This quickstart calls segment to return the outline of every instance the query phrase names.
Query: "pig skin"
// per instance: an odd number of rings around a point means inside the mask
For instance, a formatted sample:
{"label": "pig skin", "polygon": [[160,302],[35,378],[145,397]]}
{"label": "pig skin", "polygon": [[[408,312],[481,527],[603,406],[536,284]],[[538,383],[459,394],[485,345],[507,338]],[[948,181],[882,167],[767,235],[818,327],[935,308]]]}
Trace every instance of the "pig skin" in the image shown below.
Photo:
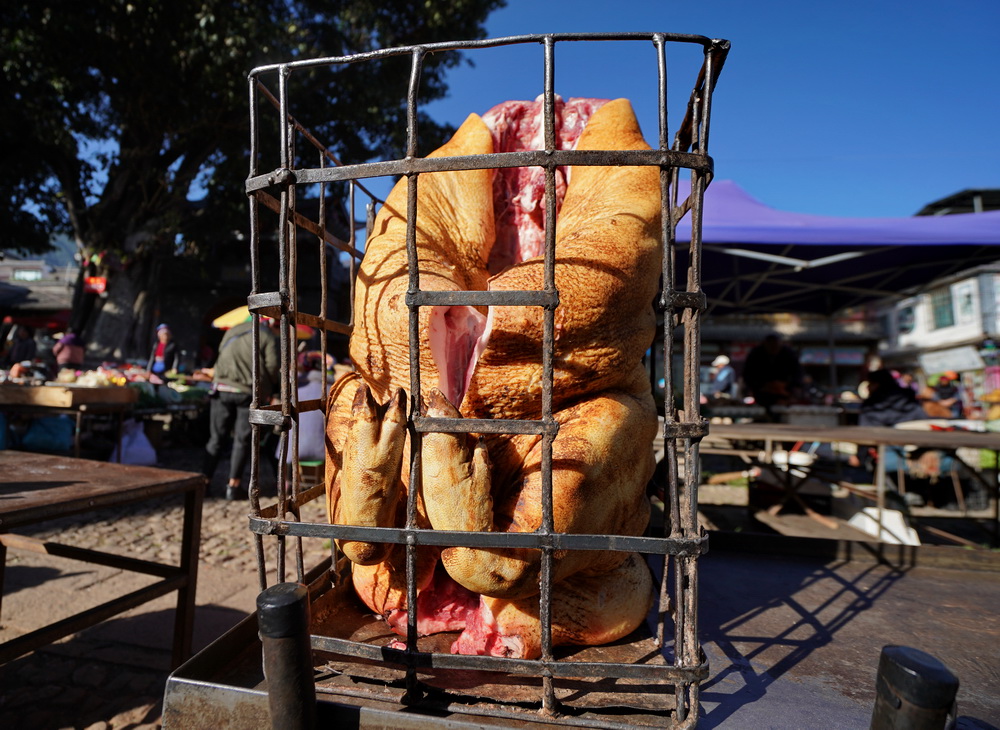
{"label": "pig skin", "polygon": [[[555,276],[562,300],[556,310],[554,417],[561,427],[553,445],[554,530],[582,534],[642,534],[648,520],[645,487],[654,469],[652,442],[658,420],[641,358],[653,339],[653,303],[660,267],[659,173],[657,167],[573,167],[557,222]],[[350,353],[357,372],[333,383],[327,405],[327,505],[331,522],[391,527],[404,525],[410,442],[398,428],[402,390],[409,387],[406,239],[406,178],[393,189],[379,214],[359,272]],[[495,307],[488,313],[468,307],[423,307],[420,312],[421,389],[427,415],[502,418],[539,418],[541,413],[542,308]],[[437,529],[530,532],[541,526],[541,436],[424,434],[422,492],[417,496],[417,526]],[[495,238],[491,169],[423,174],[418,181],[417,243],[422,290],[525,290],[542,288],[542,258],[520,261],[491,277],[486,267]],[[452,580],[481,598],[452,650],[460,653],[534,657],[541,651],[538,606],[539,550],[422,547],[418,551],[417,590],[429,591],[439,560]],[[600,644],[626,636],[641,623],[653,599],[650,572],[637,555],[607,551],[559,551],[553,556],[553,644]],[[343,541],[358,595],[398,631],[405,631],[406,598],[403,547]],[[576,149],[647,149],[626,99],[601,105],[585,126]],[[430,157],[492,153],[493,137],[480,117],[471,115],[449,142]],[[463,338],[431,341],[447,319],[466,323],[471,331]],[[418,629],[437,625],[418,616]],[[457,352],[458,366],[445,360]]]}

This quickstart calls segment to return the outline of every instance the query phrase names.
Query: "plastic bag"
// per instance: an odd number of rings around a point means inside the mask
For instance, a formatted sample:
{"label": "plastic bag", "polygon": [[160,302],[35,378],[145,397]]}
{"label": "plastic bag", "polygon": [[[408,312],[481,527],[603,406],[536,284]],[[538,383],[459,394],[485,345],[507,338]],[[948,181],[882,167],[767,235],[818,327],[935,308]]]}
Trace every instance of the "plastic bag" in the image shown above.
{"label": "plastic bag", "polygon": [[157,461],[156,451],[145,434],[142,422],[135,419],[129,419],[123,423],[121,444],[123,456],[119,459],[118,447],[116,446],[109,461],[125,464],[151,466],[155,465]]}

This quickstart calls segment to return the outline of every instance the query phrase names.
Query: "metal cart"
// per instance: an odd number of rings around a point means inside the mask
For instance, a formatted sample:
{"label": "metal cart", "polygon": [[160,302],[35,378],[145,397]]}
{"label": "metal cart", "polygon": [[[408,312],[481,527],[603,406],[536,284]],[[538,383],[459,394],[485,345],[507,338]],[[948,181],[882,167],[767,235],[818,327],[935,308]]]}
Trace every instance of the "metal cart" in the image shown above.
{"label": "metal cart", "polygon": [[[254,402],[249,523],[255,538],[263,609],[287,612],[275,628],[264,615],[251,617],[170,676],[163,707],[167,727],[261,727],[270,711],[284,728],[331,718],[357,726],[496,726],[693,727],[698,720],[699,682],[708,676],[708,665],[697,638],[698,560],[708,546],[697,520],[698,448],[708,426],[699,416],[700,315],[705,306],[699,259],[702,202],[714,166],[707,150],[712,93],[730,46],[727,41],[665,33],[532,35],[391,49],[345,57],[298,61],[255,69],[249,76],[252,158],[246,189],[250,199],[251,314],[281,318],[281,403]],[[441,170],[538,166],[546,171],[545,286],[540,292],[449,292],[448,304],[505,304],[544,308],[543,412],[540,420],[429,419],[411,407],[408,425],[413,442],[407,528],[362,528],[301,519],[303,507],[325,495],[324,483],[308,477],[299,462],[296,423],[301,414],[326,407],[325,399],[298,402],[294,325],[319,328],[324,361],[331,338],[350,336],[352,321],[329,315],[329,256],[349,256],[352,301],[355,264],[363,257],[355,239],[357,198],[366,196],[369,228],[379,201],[365,186],[367,177],[412,176]],[[659,167],[662,211],[662,333],[647,360],[653,385],[663,373],[664,457],[656,473],[661,482],[653,498],[662,519],[643,536],[571,535],[552,531],[551,450],[557,427],[551,410],[554,314],[560,296],[555,271],[555,170],[558,165],[627,165]],[[406,546],[408,605],[416,605],[415,551],[425,545],[511,546],[515,545],[541,550],[542,657],[536,660],[451,655],[442,636],[417,637],[413,610],[405,649],[390,648],[390,633],[381,618],[368,616],[353,592],[344,560],[336,554],[335,539],[360,539]],[[422,64],[428,54],[513,45],[534,44],[543,47],[546,150],[431,159],[417,157],[417,92]],[[421,434],[432,431],[539,434],[543,439],[543,528],[532,534],[438,532],[413,528]],[[558,47],[596,42],[646,43],[658,78],[659,147],[648,151],[582,153],[556,149],[554,138],[554,70]],[[405,158],[374,163],[343,165],[291,114],[290,78],[299,73],[384,60],[390,56],[410,59]],[[555,650],[550,641],[552,552],[583,549],[637,552],[645,556],[660,586],[649,625],[613,645]],[[670,142],[667,109],[667,49],[679,46],[703,48],[703,58],[685,113]],[[408,222],[411,403],[420,403],[418,308],[440,303],[441,293],[420,290],[415,243],[416,185],[410,185]],[[263,437],[270,430],[280,430],[279,461],[290,455],[292,469],[278,471],[275,502],[264,504],[261,486]],[[327,185],[346,185],[347,236],[330,233]],[[319,566],[304,565],[302,541],[327,541],[333,554]],[[318,311],[302,306],[304,281],[318,277]],[[679,201],[676,185],[682,170],[690,177],[691,195]],[[266,255],[278,266],[273,289],[267,283]],[[676,230],[690,225],[690,244],[676,245]],[[278,139],[260,140],[266,116]],[[318,266],[299,263],[307,249]],[[260,169],[269,151],[277,167]]]}

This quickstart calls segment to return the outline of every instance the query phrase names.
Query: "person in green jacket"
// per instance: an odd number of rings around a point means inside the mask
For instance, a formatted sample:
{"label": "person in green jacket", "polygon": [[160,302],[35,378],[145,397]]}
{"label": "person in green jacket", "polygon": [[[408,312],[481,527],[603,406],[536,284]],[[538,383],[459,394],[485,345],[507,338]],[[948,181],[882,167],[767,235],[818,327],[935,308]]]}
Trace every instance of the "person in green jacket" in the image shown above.
{"label": "person in green jacket", "polygon": [[[206,448],[202,471],[211,481],[226,444],[232,439],[232,450],[225,498],[229,500],[245,498],[247,491],[242,486],[242,477],[250,451],[251,431],[249,412],[254,389],[252,373],[254,353],[252,333],[253,321],[247,321],[230,329],[221,341],[213,375],[213,392],[210,402],[209,418],[210,436]],[[260,335],[260,385],[257,403],[267,404],[278,387],[280,367],[280,343],[278,337],[279,320],[261,318]]]}

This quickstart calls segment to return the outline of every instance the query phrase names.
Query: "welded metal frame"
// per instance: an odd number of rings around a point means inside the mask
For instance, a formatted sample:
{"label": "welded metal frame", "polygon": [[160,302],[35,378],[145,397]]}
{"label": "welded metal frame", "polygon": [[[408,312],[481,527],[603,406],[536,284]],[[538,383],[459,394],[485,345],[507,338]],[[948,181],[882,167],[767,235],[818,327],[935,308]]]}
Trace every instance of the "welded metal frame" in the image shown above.
{"label": "welded metal frame", "polygon": [[[701,216],[704,191],[714,172],[708,144],[712,92],[729,48],[728,41],[661,32],[528,35],[476,41],[431,44],[265,66],[250,72],[251,166],[245,189],[250,199],[250,239],[252,290],[247,302],[256,323],[261,314],[281,319],[281,402],[269,406],[254,396],[250,417],[253,430],[250,490],[250,527],[255,536],[261,590],[267,587],[263,540],[266,535],[277,536],[277,581],[286,581],[285,542],[289,537],[398,543],[406,546],[409,605],[416,605],[416,550],[423,545],[540,549],[541,553],[540,612],[542,623],[542,658],[534,660],[418,653],[415,611],[409,612],[406,650],[395,650],[330,637],[312,636],[313,649],[380,661],[388,658],[406,667],[408,700],[419,703],[421,691],[415,672],[420,667],[497,671],[542,677],[540,713],[550,723],[559,713],[553,683],[560,677],[624,677],[662,680],[676,692],[673,727],[692,727],[697,721],[699,683],[709,671],[697,637],[698,557],[707,550],[707,536],[697,526],[698,443],[708,430],[699,413],[700,317],[706,302],[700,287]],[[660,169],[663,262],[660,307],[663,313],[664,437],[667,464],[663,536],[572,535],[554,532],[552,494],[552,445],[559,428],[552,411],[554,315],[560,300],[555,273],[555,168],[572,165],[654,166]],[[353,302],[353,263],[362,257],[355,244],[354,196],[364,178],[398,174],[408,178],[406,245],[409,263],[410,416],[411,463],[405,528],[371,528],[301,522],[299,506],[323,495],[323,484],[301,484],[298,468],[278,474],[277,503],[261,506],[260,457],[261,429],[280,427],[279,464],[290,452],[297,467],[296,431],[289,429],[300,413],[326,407],[325,399],[299,403],[296,394],[296,359],[290,325],[305,324],[348,335],[354,323],[332,321],[326,317],[326,250],[329,245],[352,256],[351,298]],[[421,291],[416,245],[417,191],[420,174],[427,172],[529,166],[545,168],[544,288],[533,291]],[[542,360],[542,412],[540,420],[511,420],[428,418],[420,415],[419,307],[444,305],[497,306],[538,306],[544,309]],[[417,100],[422,64],[428,54],[528,43],[544,47],[544,150],[428,159],[417,157]],[[674,623],[673,663],[661,666],[556,661],[551,646],[551,598],[553,551],[578,549],[627,551],[662,557],[657,640],[661,649],[668,643],[667,620]],[[447,532],[416,528],[416,501],[421,475],[421,437],[427,432],[533,434],[542,436],[542,527],[535,533]],[[648,151],[592,151],[556,150],[554,73],[557,44],[589,41],[647,42],[655,47],[659,90],[659,145]],[[409,56],[410,60],[405,158],[344,166],[290,115],[288,79],[296,70],[360,63],[390,56]],[[705,59],[690,96],[688,110],[671,144],[667,116],[667,45],[675,43],[701,44]],[[323,184],[342,181],[350,184],[350,241],[341,241],[327,233],[322,205],[318,221],[307,220],[295,210],[297,185]],[[299,229],[319,237],[323,272],[321,312],[313,314],[298,311],[296,254]],[[261,291],[261,203],[278,213],[279,289]],[[280,166],[272,171],[260,171],[259,115],[268,102],[278,110]],[[688,212],[691,231],[687,269],[679,272],[675,263],[676,227]],[[682,328],[683,392],[678,410],[673,375],[676,328]],[[315,149],[320,159],[316,167],[295,167],[298,136]],[[692,191],[686,200],[677,200],[677,175],[681,167],[690,171]],[[305,574],[300,541],[295,552],[295,580],[301,582]],[[264,80],[277,77],[277,93],[270,92]],[[257,349],[260,337],[255,326],[253,338]]]}

